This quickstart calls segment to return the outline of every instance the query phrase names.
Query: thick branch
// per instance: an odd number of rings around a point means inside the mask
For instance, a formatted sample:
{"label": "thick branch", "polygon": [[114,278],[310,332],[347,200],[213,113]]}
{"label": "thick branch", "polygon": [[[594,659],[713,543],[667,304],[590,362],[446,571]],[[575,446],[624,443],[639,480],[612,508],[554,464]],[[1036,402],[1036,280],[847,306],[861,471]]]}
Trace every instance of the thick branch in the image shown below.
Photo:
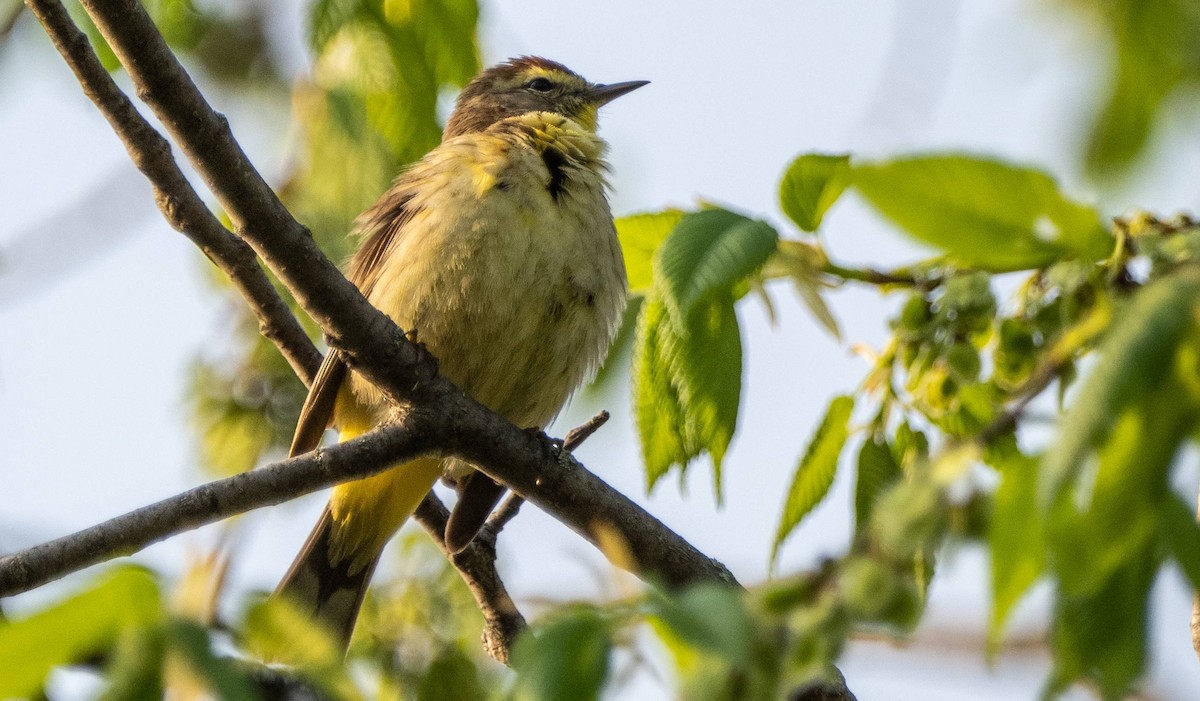
{"label": "thick branch", "polygon": [[56,1],[30,0],[29,6],[82,85],[85,93],[97,106],[124,144],[133,162],[152,184],[157,204],[170,225],[193,241],[211,260],[229,276],[258,319],[261,333],[275,343],[301,379],[308,385],[321,361],[321,356],[290,310],[277,293],[248,245],[225,228],[207,207],[175,163],[169,143],[145,120],[118,87],[96,56],[85,34],[76,27],[61,4]]}
{"label": "thick branch", "polygon": [[0,558],[0,597],[23,592],[88,566],[137,551],[173,535],[261,507],[278,504],[335,484],[376,473],[401,460],[426,454],[436,447],[437,433],[426,419],[413,413],[402,424],[390,425],[353,440],[225,479],[211,482],[68,536]]}
{"label": "thick branch", "polygon": [[[708,558],[624,496],[571,460],[560,460],[546,438],[521,431],[436,375],[436,364],[411,343],[390,319],[372,307],[324,256],[303,227],[292,218],[234,142],[224,119],[212,111],[167,47],[140,5],[133,0],[85,1],[85,5],[139,88],[139,95],[151,106],[192,160],[235,223],[238,233],[256,249],[354,367],[396,401],[411,401],[432,417],[440,452],[464,458],[599,546],[602,536],[623,536],[634,558],[632,569],[675,587],[703,580],[734,581],[722,564]],[[33,7],[53,4],[53,0],[26,0]]]}

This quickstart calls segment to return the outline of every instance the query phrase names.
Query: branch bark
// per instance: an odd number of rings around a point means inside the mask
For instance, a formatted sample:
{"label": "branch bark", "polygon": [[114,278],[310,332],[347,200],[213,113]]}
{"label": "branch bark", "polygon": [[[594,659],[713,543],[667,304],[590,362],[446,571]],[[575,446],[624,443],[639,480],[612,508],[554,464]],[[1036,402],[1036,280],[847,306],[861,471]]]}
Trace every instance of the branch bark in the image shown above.
{"label": "branch bark", "polygon": [[[380,387],[391,399],[433,410],[444,422],[439,437],[442,452],[467,459],[598,546],[603,533],[617,533],[627,541],[635,570],[675,587],[702,580],[735,581],[724,565],[704,555],[648,513],[569,458],[562,461],[545,438],[522,431],[478,403],[436,374],[436,362],[408,341],[394,322],[370,305],[322,253],[306,230],[289,214],[234,141],[224,118],[212,111],[166,45],[140,4],[133,0],[84,0],[85,6],[134,81],[140,97],[157,113],[229,214],[237,231],[260,255],[325,331],[332,345],[345,352],[351,365]],[[58,4],[55,0],[26,0],[35,9]],[[63,53],[70,64],[76,61],[74,53]]]}
{"label": "branch bark", "polygon": [[28,6],[45,29],[55,47],[62,55],[84,90],[120,138],[135,165],[152,184],[157,205],[170,225],[195,243],[211,261],[227,274],[258,319],[260,332],[277,346],[296,373],[308,385],[321,362],[321,356],[262,269],[251,247],[223,226],[192,187],[174,160],[170,145],[141,115],[112,79],[97,57],[84,33],[77,28],[60,2],[29,1]]}
{"label": "branch bark", "polygon": [[0,597],[21,593],[88,566],[137,551],[173,535],[261,507],[278,504],[337,483],[368,476],[387,468],[395,462],[434,451],[438,434],[432,418],[413,411],[404,422],[383,427],[354,440],[200,486],[68,536],[0,558]]}

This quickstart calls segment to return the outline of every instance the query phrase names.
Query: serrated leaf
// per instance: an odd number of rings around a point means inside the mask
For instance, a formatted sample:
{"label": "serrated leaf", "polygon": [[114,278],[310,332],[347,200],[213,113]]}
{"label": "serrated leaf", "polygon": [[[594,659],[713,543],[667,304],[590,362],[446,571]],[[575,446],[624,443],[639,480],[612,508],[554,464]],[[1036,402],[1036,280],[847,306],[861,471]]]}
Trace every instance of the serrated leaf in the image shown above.
{"label": "serrated leaf", "polygon": [[780,546],[806,515],[823,500],[834,480],[840,455],[849,433],[849,420],[854,407],[854,398],[850,396],[839,396],[832,401],[797,468],[786,498],[783,515],[772,546],[771,561],[772,565],[776,562]]}
{"label": "serrated leaf", "polygon": [[163,615],[158,585],[152,576],[141,568],[125,567],[104,575],[88,590],[23,619],[0,624],[0,655],[4,671],[0,676],[0,698],[26,698],[35,696],[52,668],[80,661],[110,647],[124,630],[158,622]]}
{"label": "serrated leaf", "polygon": [[1000,471],[1001,482],[995,493],[992,521],[989,531],[989,544],[991,559],[992,607],[987,636],[989,656],[998,652],[1005,624],[1013,608],[1042,573],[1045,566],[1046,546],[1041,518],[1036,507],[1037,460],[1021,454],[1012,439],[1011,444],[1006,450],[992,450],[989,454],[989,463]]}
{"label": "serrated leaf", "polygon": [[694,648],[712,653],[739,669],[746,669],[751,662],[754,624],[737,590],[726,585],[712,584],[700,584],[673,598],[667,595],[660,595],[652,599],[652,612],[662,620],[677,639]]}
{"label": "serrated leaf", "polygon": [[872,435],[864,442],[858,454],[854,500],[856,531],[863,532],[869,522],[873,508],[880,494],[903,474],[885,437]]}
{"label": "serrated leaf", "polygon": [[1193,313],[1200,290],[1200,276],[1189,270],[1161,279],[1138,292],[1124,310],[1115,317],[1099,351],[1099,359],[1060,426],[1058,439],[1053,442],[1044,460],[1038,494],[1038,503],[1043,511],[1048,510],[1068,483],[1074,479],[1097,443],[1107,434],[1124,407],[1158,387],[1170,373],[1173,364],[1171,360],[1185,332],[1195,324]]}
{"label": "serrated leaf", "polygon": [[608,673],[611,643],[608,625],[594,610],[585,609],[554,620],[539,631],[527,631],[518,641],[513,652],[514,667],[517,671],[518,684],[535,701],[593,701],[597,699]]}
{"label": "serrated leaf", "polygon": [[696,453],[688,438],[679,386],[680,381],[673,367],[680,343],[667,317],[665,306],[659,300],[647,300],[640,314],[634,343],[632,399],[646,473],[647,492],[676,465],[685,466]]}
{"label": "serrated leaf", "polygon": [[740,332],[732,299],[713,299],[691,315],[688,334],[685,339],[678,332],[663,303],[653,298],[645,301],[635,343],[633,401],[646,470],[648,491],[675,466],[685,468],[691,460],[706,452],[713,461],[716,496],[721,499],[721,472],[723,458],[736,430],[740,401],[742,365]]}
{"label": "serrated leaf", "polygon": [[1065,257],[1076,256],[1091,261],[1109,255],[1114,241],[1094,209],[1065,198],[1052,178],[1040,171],[991,160],[958,155],[916,157],[853,166],[853,186],[880,213],[915,238],[943,250],[960,263],[990,271],[999,272],[1040,267]]}
{"label": "serrated leaf", "polygon": [[684,211],[676,209],[669,209],[661,212],[636,214],[616,219],[615,224],[624,258],[630,295],[641,295],[649,292],[653,279],[653,259],[659,248],[683,217]]}
{"label": "serrated leaf", "polygon": [[845,154],[804,154],[794,160],[785,173],[779,188],[780,203],[783,210],[801,229],[810,233],[817,230],[825,213],[837,200],[849,184],[851,171],[849,164],[849,156]]}
{"label": "serrated leaf", "polygon": [[682,333],[688,332],[688,316],[704,302],[715,297],[734,296],[734,287],[763,265],[776,247],[779,237],[770,225],[723,209],[709,209],[684,215],[653,258],[654,283]]}

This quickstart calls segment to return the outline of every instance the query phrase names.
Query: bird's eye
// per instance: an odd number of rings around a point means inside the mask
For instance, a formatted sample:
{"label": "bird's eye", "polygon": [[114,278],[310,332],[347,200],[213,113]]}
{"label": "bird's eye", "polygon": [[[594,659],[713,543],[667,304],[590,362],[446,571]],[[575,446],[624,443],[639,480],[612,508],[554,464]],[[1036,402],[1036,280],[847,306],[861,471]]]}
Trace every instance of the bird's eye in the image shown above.
{"label": "bird's eye", "polygon": [[539,77],[533,79],[526,83],[525,87],[531,90],[539,92],[549,92],[553,87],[553,82],[544,77]]}

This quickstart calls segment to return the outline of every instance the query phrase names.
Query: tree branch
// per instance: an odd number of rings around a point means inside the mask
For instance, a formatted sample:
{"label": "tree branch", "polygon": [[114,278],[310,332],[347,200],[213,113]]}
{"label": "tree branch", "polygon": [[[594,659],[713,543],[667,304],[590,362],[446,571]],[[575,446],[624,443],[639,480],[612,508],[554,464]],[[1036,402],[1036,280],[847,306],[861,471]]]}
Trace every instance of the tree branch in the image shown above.
{"label": "tree branch", "polygon": [[170,225],[195,243],[211,261],[227,274],[258,319],[260,332],[277,346],[297,374],[308,385],[321,362],[321,356],[288,307],[275,290],[250,247],[224,227],[203,202],[174,161],[169,143],[144,119],[101,64],[84,33],[77,28],[62,5],[56,1],[31,0],[28,5],[72,70],[87,96],[92,100],[120,138],[135,165],[152,184],[157,205]]}
{"label": "tree branch", "polygon": [[384,470],[399,460],[416,457],[435,449],[438,434],[430,419],[415,411],[402,423],[385,426],[353,440],[200,486],[62,538],[0,558],[0,597],[21,593],[88,566],[137,551],[173,535],[261,507],[278,504],[334,484],[363,477]]}
{"label": "tree branch", "polygon": [[[441,453],[467,459],[598,546],[602,535],[620,534],[635,557],[632,567],[638,573],[678,587],[701,580],[735,581],[724,565],[707,557],[623,495],[569,458],[560,460],[547,439],[519,429],[470,398],[436,373],[436,361],[406,339],[402,331],[387,317],[370,305],[324,256],[303,227],[290,216],[232,138],[225,119],[212,111],[167,47],[143,9],[135,0],[85,0],[84,4],[137,85],[140,96],[149,104],[191,159],[233,220],[237,232],[258,252],[347,358],[352,366],[377,385],[393,400],[418,406],[429,418],[429,436]],[[34,10],[61,6],[54,0],[25,0]],[[63,51],[68,63],[75,64],[75,53]],[[57,16],[53,11],[42,11],[38,18]]]}
{"label": "tree branch", "polygon": [[452,553],[446,545],[444,535],[450,513],[434,493],[430,492],[418,507],[414,517],[427,531],[458,571],[474,597],[485,622],[481,637],[484,650],[497,661],[508,666],[511,649],[518,636],[526,627],[526,622],[507,591],[495,566],[497,554],[495,538],[482,533],[474,538],[469,545],[458,553]]}

